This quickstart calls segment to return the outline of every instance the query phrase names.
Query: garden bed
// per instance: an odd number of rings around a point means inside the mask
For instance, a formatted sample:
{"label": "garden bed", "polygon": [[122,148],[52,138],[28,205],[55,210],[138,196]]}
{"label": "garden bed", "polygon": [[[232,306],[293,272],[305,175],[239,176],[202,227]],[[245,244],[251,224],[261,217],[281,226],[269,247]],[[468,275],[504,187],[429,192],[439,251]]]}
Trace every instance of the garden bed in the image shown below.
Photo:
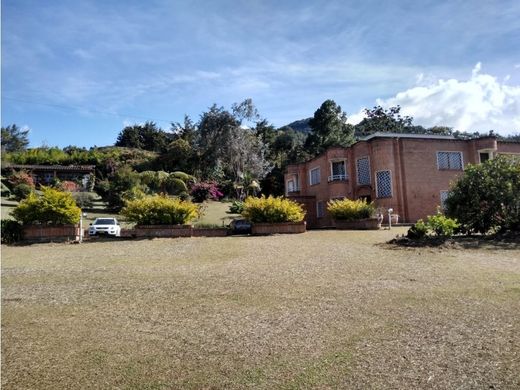
{"label": "garden bed", "polygon": [[302,233],[306,232],[306,224],[305,220],[300,222],[294,222],[272,223],[252,223],[252,234],[255,235],[286,234],[295,234]]}

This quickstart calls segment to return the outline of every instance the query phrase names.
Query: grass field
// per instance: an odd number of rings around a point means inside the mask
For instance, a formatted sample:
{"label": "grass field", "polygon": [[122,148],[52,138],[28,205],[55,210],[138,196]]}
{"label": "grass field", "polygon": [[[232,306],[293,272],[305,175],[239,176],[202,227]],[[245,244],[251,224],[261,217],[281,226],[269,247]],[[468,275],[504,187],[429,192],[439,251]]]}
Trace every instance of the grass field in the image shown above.
{"label": "grass field", "polygon": [[403,228],[368,232],[314,231],[303,234],[262,237],[194,238],[85,243],[80,245],[52,244],[2,248],[2,389],[38,388],[43,389],[98,388],[147,389],[251,388],[268,389],[342,388],[353,389],[380,388],[435,389],[518,389],[520,385],[520,247],[473,243],[466,249],[395,248],[385,243]]}

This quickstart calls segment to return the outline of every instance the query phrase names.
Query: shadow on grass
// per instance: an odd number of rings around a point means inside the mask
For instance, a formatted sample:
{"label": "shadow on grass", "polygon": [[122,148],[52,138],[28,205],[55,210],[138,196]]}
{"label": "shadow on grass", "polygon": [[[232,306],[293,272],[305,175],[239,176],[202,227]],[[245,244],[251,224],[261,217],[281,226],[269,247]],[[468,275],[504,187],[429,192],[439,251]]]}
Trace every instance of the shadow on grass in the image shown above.
{"label": "shadow on grass", "polygon": [[497,249],[512,250],[516,250],[520,249],[520,232],[491,235],[479,235],[457,236],[448,238],[444,237],[427,237],[420,239],[412,239],[405,237],[397,237],[382,245],[388,249],[417,248],[428,248],[451,249],[488,249],[492,250]]}

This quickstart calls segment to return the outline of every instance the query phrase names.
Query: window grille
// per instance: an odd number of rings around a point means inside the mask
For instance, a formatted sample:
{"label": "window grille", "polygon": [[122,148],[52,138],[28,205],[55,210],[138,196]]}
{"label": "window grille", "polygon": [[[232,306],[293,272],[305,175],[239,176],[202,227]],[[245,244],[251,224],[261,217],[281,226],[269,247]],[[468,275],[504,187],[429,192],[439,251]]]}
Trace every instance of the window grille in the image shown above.
{"label": "window grille", "polygon": [[392,197],[392,183],[391,174],[389,170],[381,171],[376,173],[377,196],[379,198],[388,198]]}
{"label": "window grille", "polygon": [[310,185],[312,185],[319,184],[321,179],[320,176],[320,168],[315,168],[310,171]]}
{"label": "window grille", "polygon": [[370,185],[371,181],[370,172],[370,166],[369,159],[368,157],[364,157],[357,160],[357,181],[358,185]]}
{"label": "window grille", "polygon": [[462,152],[437,152],[437,156],[438,168],[440,170],[462,170]]}
{"label": "window grille", "polygon": [[440,205],[443,210],[447,209],[446,208],[446,199],[448,198],[449,192],[450,191],[440,191]]}

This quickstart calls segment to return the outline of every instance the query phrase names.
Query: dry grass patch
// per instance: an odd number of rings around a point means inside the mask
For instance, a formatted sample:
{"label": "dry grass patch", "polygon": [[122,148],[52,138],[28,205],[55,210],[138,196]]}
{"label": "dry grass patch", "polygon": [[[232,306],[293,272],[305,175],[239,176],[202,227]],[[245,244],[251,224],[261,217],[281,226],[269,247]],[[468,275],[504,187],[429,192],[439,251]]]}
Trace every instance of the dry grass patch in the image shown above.
{"label": "dry grass patch", "polygon": [[2,247],[3,331],[2,356],[2,388],[69,388],[74,387],[156,389],[183,388],[487,388],[517,388],[520,384],[520,248],[504,250],[493,246],[473,249],[425,248],[389,249],[380,245],[401,230],[367,232],[316,231],[298,235],[263,237],[194,238],[89,243],[81,245],[50,244],[19,247]]}

